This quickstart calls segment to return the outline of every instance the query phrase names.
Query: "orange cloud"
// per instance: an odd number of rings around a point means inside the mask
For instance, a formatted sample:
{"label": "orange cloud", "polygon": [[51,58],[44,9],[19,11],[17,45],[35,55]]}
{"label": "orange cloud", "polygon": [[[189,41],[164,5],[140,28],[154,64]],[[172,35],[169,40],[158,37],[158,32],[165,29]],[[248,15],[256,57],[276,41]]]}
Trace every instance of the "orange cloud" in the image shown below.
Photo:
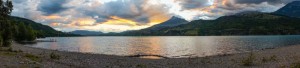
{"label": "orange cloud", "polygon": [[[163,13],[152,13],[154,15],[149,17],[149,21],[151,22],[147,24],[158,24],[168,20],[170,18],[170,16],[166,14],[163,14]],[[150,11],[149,11],[150,12]],[[151,14],[151,13],[150,14]]]}
{"label": "orange cloud", "polygon": [[149,19],[148,17],[149,23],[147,24],[158,24],[168,20],[170,17],[171,19],[171,15],[167,12],[168,11],[163,8],[162,7],[161,9],[162,5],[153,4],[149,4],[147,3],[153,3],[151,2],[156,3],[159,1],[155,1],[149,0],[147,2],[146,0],[144,4],[148,4],[148,5],[143,5],[143,12],[145,12],[145,14],[149,15]]}
{"label": "orange cloud", "polygon": [[222,3],[223,7],[224,6],[228,3],[228,0],[223,0]]}
{"label": "orange cloud", "polygon": [[91,18],[80,18],[74,21],[72,21],[71,26],[91,26],[95,24],[96,22],[96,20]]}
{"label": "orange cloud", "polygon": [[63,17],[56,15],[51,15],[49,16],[42,16],[42,18],[47,19],[59,19]]}
{"label": "orange cloud", "polygon": [[59,26],[60,24],[61,23],[54,22],[49,25],[51,26]]}
{"label": "orange cloud", "polygon": [[105,21],[107,22],[101,23],[103,24],[116,25],[124,25],[133,26],[137,26],[138,24],[138,23],[132,20],[122,18],[115,16],[111,16],[110,18],[112,19]]}

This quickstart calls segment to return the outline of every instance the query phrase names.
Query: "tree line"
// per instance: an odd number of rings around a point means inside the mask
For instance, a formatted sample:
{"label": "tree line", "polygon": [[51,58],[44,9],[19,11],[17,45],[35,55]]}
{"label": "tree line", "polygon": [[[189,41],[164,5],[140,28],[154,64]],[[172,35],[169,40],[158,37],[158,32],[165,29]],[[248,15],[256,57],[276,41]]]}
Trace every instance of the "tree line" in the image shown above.
{"label": "tree line", "polygon": [[21,22],[17,22],[11,19],[10,16],[12,12],[13,8],[13,5],[11,0],[5,0],[7,1],[0,0],[0,16],[1,14],[0,19],[0,46],[3,47],[9,47],[11,45],[12,41],[18,41],[16,42],[27,41],[32,41],[36,39],[36,33],[37,35],[36,31],[33,30],[32,27],[28,26]]}

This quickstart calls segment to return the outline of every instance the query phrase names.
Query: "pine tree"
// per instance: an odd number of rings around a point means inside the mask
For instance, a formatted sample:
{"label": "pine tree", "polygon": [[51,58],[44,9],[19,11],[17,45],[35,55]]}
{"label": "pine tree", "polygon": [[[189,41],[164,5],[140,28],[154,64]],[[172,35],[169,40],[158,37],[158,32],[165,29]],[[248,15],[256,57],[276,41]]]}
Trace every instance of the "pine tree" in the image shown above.
{"label": "pine tree", "polygon": [[[0,35],[0,46],[2,46],[2,43],[3,43],[3,39],[2,39],[2,36]],[[0,33],[1,34],[1,33]]]}
{"label": "pine tree", "polygon": [[0,39],[2,39],[2,46],[6,46],[7,47],[11,45],[12,37],[12,27],[11,27],[12,25],[9,19],[10,19],[10,16],[9,16],[11,13],[13,9],[12,1],[11,0],[7,0],[4,4],[4,1],[0,0],[0,35],[3,37],[1,38]]}
{"label": "pine tree", "polygon": [[20,22],[20,24],[18,24],[18,32],[19,32],[16,37],[18,38],[14,39],[19,42],[27,40],[26,39],[27,33],[27,29],[24,23]]}
{"label": "pine tree", "polygon": [[9,47],[11,44],[13,35],[12,37],[12,31],[11,24],[9,20],[5,20],[5,22],[1,22],[6,24],[3,25],[4,29],[2,33],[3,43],[4,48],[5,47]]}
{"label": "pine tree", "polygon": [[33,27],[27,26],[27,29],[26,36],[27,34],[26,39],[28,41],[32,41],[36,39],[36,36],[34,30],[31,28]]}

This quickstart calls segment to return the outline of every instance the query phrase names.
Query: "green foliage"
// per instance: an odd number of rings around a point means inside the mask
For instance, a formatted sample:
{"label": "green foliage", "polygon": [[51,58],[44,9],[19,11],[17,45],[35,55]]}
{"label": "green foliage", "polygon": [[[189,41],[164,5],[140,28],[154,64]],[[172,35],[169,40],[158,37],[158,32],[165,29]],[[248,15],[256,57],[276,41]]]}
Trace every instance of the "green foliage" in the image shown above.
{"label": "green foliage", "polygon": [[3,19],[1,21],[0,19],[1,24],[0,22],[0,34],[2,37],[2,46],[7,47],[9,47],[11,44],[12,39],[11,41],[12,37],[13,39],[12,35],[12,28],[11,27],[12,25],[9,20]]}
{"label": "green foliage", "polygon": [[3,16],[9,16],[13,9],[12,1],[11,0],[7,0],[4,4],[4,1],[0,0],[0,7],[1,11],[0,9],[0,15]]}
{"label": "green foliage", "polygon": [[243,59],[242,62],[241,62],[243,66],[250,66],[254,64],[255,58],[254,54],[251,52],[249,56]]}
{"label": "green foliage", "polygon": [[268,58],[269,57],[264,57],[260,60],[263,62],[264,62],[277,61],[277,56],[274,55]]}
{"label": "green foliage", "polygon": [[51,60],[52,59],[59,60],[60,59],[60,55],[58,55],[52,52],[50,55]]}
{"label": "green foliage", "polygon": [[7,51],[12,52],[13,52],[13,51],[12,47],[9,47]]}
{"label": "green foliage", "polygon": [[296,62],[298,63],[293,63],[290,68],[300,68],[300,62]]}
{"label": "green foliage", "polygon": [[16,31],[16,35],[15,38],[16,36],[15,40],[18,41],[32,41],[36,39],[36,34],[34,30],[29,26],[26,26],[24,23],[20,22],[22,23],[18,23],[18,27]]}
{"label": "green foliage", "polygon": [[19,23],[21,24],[18,24],[18,30],[17,35],[15,40],[18,41],[22,41],[26,40],[26,34],[23,34],[27,32],[27,30],[25,29],[27,29],[25,25],[23,23]]}
{"label": "green foliage", "polygon": [[[2,46],[3,42],[2,36],[0,35],[0,46]],[[1,33],[0,33],[1,34]]]}
{"label": "green foliage", "polygon": [[6,3],[7,8],[8,6],[7,10],[8,8],[8,14],[10,14],[11,13],[13,9],[13,5],[11,0],[7,0]]}
{"label": "green foliage", "polygon": [[139,68],[147,68],[147,66],[143,64],[137,64],[136,67]]}
{"label": "green foliage", "polygon": [[12,1],[8,0],[4,3],[4,1],[0,0],[0,31],[1,39],[0,37],[1,41],[1,46],[8,47],[11,45],[11,39],[13,38],[12,35],[12,27],[11,29],[12,24],[11,24],[9,19],[8,21],[8,16],[9,16],[13,8]]}
{"label": "green foliage", "polygon": [[26,36],[27,34],[26,38],[27,36],[26,40],[28,41],[32,41],[36,39],[36,36],[34,30],[29,26],[27,26],[26,30],[27,28],[27,30],[26,34],[27,32]]}
{"label": "green foliage", "polygon": [[25,57],[31,60],[36,61],[41,61],[41,58],[38,56],[31,54],[25,54]]}

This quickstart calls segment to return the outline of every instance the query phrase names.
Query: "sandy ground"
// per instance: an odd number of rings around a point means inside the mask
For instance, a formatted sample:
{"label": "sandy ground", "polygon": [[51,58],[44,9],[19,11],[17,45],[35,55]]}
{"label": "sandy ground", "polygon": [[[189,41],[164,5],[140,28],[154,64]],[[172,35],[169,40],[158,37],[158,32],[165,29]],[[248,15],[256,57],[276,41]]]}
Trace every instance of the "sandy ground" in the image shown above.
{"label": "sandy ground", "polygon": [[[279,48],[262,50],[261,51],[257,51],[250,53],[246,53],[226,55],[222,55],[206,57],[185,58],[163,59],[147,59],[128,57],[117,56],[109,55],[93,54],[89,54],[70,52],[66,52],[50,50],[44,49],[34,48],[23,46],[19,44],[14,43],[12,46],[13,51],[8,51],[7,48],[1,48],[0,55],[0,68],[289,68],[295,66],[300,65],[300,45],[297,45]],[[59,59],[54,59],[50,57],[51,52],[59,56]],[[253,54],[251,59],[249,60],[250,54]],[[250,66],[247,66],[246,63],[250,63]],[[247,61],[254,61],[252,63]]]}

